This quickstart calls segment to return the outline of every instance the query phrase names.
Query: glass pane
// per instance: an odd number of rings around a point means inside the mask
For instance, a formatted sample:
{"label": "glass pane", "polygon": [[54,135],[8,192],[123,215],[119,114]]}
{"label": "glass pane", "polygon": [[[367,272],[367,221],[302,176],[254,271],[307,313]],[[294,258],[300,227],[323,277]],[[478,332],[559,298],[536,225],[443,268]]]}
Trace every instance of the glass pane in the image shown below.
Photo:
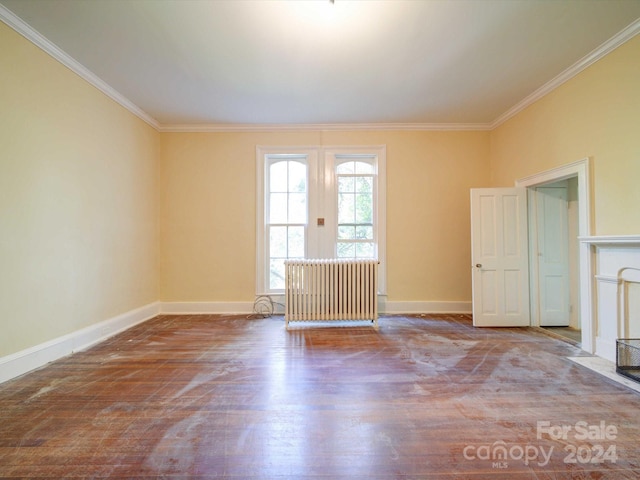
{"label": "glass pane", "polygon": [[338,177],[338,191],[341,192],[355,192],[355,178],[353,177]]}
{"label": "glass pane", "polygon": [[288,188],[290,192],[306,192],[306,166],[300,162],[294,161],[289,161],[289,171]]}
{"label": "glass pane", "polygon": [[360,162],[355,162],[355,173],[362,174],[375,174],[372,163],[362,162],[358,161]]}
{"label": "glass pane", "polygon": [[305,254],[304,227],[288,227],[288,258],[304,258]]}
{"label": "glass pane", "polygon": [[355,219],[355,194],[341,193],[338,196],[338,224],[350,223],[354,223]]}
{"label": "glass pane", "polygon": [[270,188],[270,192],[287,192],[287,161],[278,161],[280,162],[273,163],[270,167],[269,176]]}
{"label": "glass pane", "polygon": [[287,193],[271,193],[269,199],[269,223],[287,223]]}
{"label": "glass pane", "polygon": [[288,223],[306,223],[307,220],[306,215],[306,193],[290,193],[289,196],[289,202]]}
{"label": "glass pane", "polygon": [[285,274],[284,259],[280,259],[276,258],[270,260],[269,285],[269,289],[285,289]]}
{"label": "glass pane", "polygon": [[269,257],[286,257],[287,247],[287,227],[269,227],[270,242],[269,249],[270,253]]}
{"label": "glass pane", "polygon": [[337,256],[340,258],[355,258],[355,244],[351,243],[342,242],[338,242],[337,247]]}
{"label": "glass pane", "polygon": [[373,258],[374,254],[374,244],[369,242],[363,243],[356,243],[356,258]]}
{"label": "glass pane", "polygon": [[356,185],[355,191],[361,193],[368,192],[372,192],[373,178],[371,177],[355,177]]}
{"label": "glass pane", "polygon": [[373,215],[373,206],[372,195],[369,193],[365,194],[355,194],[356,212],[356,223],[372,223]]}
{"label": "glass pane", "polygon": [[339,226],[338,229],[338,238],[341,239],[355,239],[356,237],[356,227],[350,226]]}
{"label": "glass pane", "polygon": [[354,166],[354,162],[352,161],[349,161],[341,163],[336,167],[336,173],[341,174],[351,174],[355,173]]}
{"label": "glass pane", "polygon": [[357,226],[359,227],[354,227],[355,229],[355,236],[354,238],[365,240],[369,239],[370,240],[374,239],[373,238],[373,227],[369,226]]}

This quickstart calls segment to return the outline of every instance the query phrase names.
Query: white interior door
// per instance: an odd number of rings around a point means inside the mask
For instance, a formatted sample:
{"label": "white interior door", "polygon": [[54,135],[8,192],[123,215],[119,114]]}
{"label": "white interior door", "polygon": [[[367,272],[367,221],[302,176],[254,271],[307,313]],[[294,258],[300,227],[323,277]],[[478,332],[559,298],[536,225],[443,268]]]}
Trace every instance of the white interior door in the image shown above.
{"label": "white interior door", "polygon": [[471,189],[472,252],[473,322],[474,326],[530,326],[527,221],[526,188]]}
{"label": "white interior door", "polygon": [[536,191],[537,251],[539,306],[539,326],[568,326],[570,322],[570,291],[568,220],[568,194],[566,185],[538,187]]}

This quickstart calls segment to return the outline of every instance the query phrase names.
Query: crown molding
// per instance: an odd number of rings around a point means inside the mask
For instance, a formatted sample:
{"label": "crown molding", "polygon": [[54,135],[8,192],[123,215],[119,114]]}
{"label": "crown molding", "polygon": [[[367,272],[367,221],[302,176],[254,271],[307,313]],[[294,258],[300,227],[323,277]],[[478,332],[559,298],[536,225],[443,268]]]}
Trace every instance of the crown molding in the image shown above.
{"label": "crown molding", "polygon": [[554,78],[532,93],[497,118],[489,124],[489,129],[492,130],[508,120],[529,106],[577,75],[584,70],[632,38],[640,32],[640,19],[638,19],[604,43],[568,68]]}
{"label": "crown molding", "polygon": [[281,131],[351,131],[356,130],[379,131],[468,131],[476,130],[483,131],[492,129],[490,124],[480,123],[365,123],[338,123],[334,124],[329,123],[325,124],[174,124],[160,125],[159,132],[181,132],[185,133],[202,132],[258,132]]}
{"label": "crown molding", "polygon": [[116,102],[160,132],[258,132],[281,131],[351,131],[356,130],[379,131],[491,131],[572,78],[632,38],[640,32],[640,19],[635,21],[610,39],[525,98],[491,122],[487,123],[374,123],[282,124],[162,124],[144,111],[50,41],[5,7],[0,4],[0,20]]}
{"label": "crown molding", "polygon": [[101,79],[96,75],[38,32],[8,9],[0,4],[0,20],[6,24],[42,50],[110,98],[122,106],[157,130],[160,128],[160,124],[152,117]]}

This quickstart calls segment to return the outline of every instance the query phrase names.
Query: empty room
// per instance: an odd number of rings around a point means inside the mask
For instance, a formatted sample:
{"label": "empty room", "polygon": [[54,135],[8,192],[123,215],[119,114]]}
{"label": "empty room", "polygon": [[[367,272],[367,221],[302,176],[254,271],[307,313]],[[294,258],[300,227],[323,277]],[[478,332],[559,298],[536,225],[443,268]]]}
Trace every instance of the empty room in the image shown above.
{"label": "empty room", "polygon": [[640,471],[640,0],[0,0],[0,478],[462,479],[635,479]]}

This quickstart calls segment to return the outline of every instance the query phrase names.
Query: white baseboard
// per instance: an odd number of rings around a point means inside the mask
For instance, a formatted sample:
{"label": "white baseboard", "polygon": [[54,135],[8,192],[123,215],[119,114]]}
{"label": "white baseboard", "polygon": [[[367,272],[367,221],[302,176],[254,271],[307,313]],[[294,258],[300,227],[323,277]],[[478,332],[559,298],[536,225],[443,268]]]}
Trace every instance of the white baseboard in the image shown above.
{"label": "white baseboard", "polygon": [[157,316],[160,310],[160,302],[155,302],[112,318],[89,326],[71,333],[0,358],[0,383],[4,382],[47,364],[48,363],[73,353],[87,348],[131,327]]}
{"label": "white baseboard", "polygon": [[604,339],[601,337],[596,337],[595,342],[596,346],[595,351],[595,355],[596,355],[612,362],[616,363],[616,348],[617,348],[615,340]]}
{"label": "white baseboard", "polygon": [[248,314],[253,312],[254,302],[162,302],[160,305],[160,313],[165,314]]}
{"label": "white baseboard", "polygon": [[[469,302],[405,301],[387,301],[380,295],[379,306],[380,314],[408,314],[431,313],[471,313],[473,305]],[[253,313],[254,303],[250,302],[162,302],[160,312],[166,314],[248,314]],[[282,307],[276,303],[274,310],[276,314],[282,314]],[[274,296],[273,301],[281,303],[285,302],[282,297]]]}
{"label": "white baseboard", "polygon": [[409,314],[432,313],[449,313],[472,314],[472,301],[387,301],[380,303],[379,307],[382,314]]}

